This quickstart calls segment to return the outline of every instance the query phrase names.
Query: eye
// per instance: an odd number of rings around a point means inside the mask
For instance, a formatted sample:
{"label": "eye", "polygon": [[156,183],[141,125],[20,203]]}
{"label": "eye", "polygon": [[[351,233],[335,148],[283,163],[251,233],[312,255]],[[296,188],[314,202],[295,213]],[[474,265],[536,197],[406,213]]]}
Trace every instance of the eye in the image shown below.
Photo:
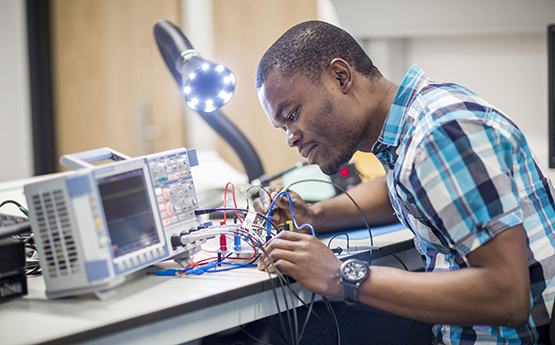
{"label": "eye", "polygon": [[290,121],[294,121],[296,118],[298,108],[296,108],[287,116],[287,120]]}

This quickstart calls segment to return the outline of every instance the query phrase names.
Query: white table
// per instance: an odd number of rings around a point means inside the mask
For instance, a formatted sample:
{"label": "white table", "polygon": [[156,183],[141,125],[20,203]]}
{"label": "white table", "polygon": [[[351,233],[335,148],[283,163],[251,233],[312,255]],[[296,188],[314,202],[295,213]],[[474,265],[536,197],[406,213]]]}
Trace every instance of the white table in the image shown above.
{"label": "white table", "polygon": [[[275,314],[279,311],[274,298],[276,295],[282,312],[286,307],[283,294],[279,289],[273,294],[278,281],[276,277],[252,268],[243,268],[232,271],[182,277],[165,277],[150,275],[146,273],[160,267],[152,267],[130,275],[123,284],[115,288],[117,296],[104,302],[88,295],[57,300],[48,300],[45,295],[45,285],[42,277],[28,278],[28,295],[0,304],[0,344],[66,344],[75,343],[98,344],[173,344],[187,342]],[[418,269],[420,261],[411,243],[412,235],[407,229],[374,237],[374,245],[382,246],[389,245],[413,269]],[[26,205],[21,186],[37,178],[0,183],[0,201],[12,198]],[[303,300],[309,301],[311,293],[294,282],[293,288]],[[399,265],[389,257],[375,259],[374,264]],[[17,213],[18,209],[4,206],[0,211],[4,213]],[[164,269],[173,264],[161,263]],[[287,308],[292,306],[288,297]]]}

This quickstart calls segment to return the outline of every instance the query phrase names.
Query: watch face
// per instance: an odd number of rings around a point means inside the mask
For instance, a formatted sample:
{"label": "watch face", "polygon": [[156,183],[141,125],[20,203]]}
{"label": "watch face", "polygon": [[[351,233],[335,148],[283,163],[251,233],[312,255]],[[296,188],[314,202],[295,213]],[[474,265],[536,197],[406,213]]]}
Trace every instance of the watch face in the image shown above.
{"label": "watch face", "polygon": [[342,268],[342,272],[344,279],[352,282],[356,282],[361,280],[365,278],[368,273],[368,269],[367,265],[363,262],[358,260],[349,260],[345,262]]}

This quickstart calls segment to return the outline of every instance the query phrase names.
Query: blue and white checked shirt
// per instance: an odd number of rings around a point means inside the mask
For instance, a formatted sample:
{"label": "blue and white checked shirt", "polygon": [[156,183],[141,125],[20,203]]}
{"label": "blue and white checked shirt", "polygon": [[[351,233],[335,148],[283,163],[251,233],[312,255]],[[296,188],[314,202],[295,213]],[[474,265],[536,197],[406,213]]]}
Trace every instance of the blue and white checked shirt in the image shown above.
{"label": "blue and white checked shirt", "polygon": [[416,246],[426,259],[425,266],[427,271],[456,270],[467,266],[466,255],[505,230],[522,223],[526,231],[531,285],[531,314],[527,325],[519,329],[483,326],[466,327],[443,325],[436,325],[433,330],[440,343],[453,344],[535,344],[537,339],[536,327],[549,324],[555,291],[555,212],[554,205],[555,191],[530,150],[522,133],[510,119],[468,89],[454,84],[437,84],[431,81],[425,72],[417,66],[413,66],[402,81],[379,138],[372,150],[386,169],[390,197],[394,208],[402,223],[414,232]]}

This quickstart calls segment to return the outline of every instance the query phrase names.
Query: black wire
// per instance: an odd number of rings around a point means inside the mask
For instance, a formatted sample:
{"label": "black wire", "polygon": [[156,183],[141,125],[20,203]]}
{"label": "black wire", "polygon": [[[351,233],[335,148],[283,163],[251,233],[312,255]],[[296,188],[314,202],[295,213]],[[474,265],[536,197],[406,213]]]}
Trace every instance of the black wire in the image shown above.
{"label": "black wire", "polygon": [[[333,334],[327,323],[318,313],[313,310],[312,311],[313,304],[313,300],[311,300],[311,304],[310,307],[307,307],[307,303],[302,300],[296,293],[295,295],[303,304],[306,308],[309,308],[305,322],[307,323],[308,318],[310,315],[314,315],[322,324],[326,328],[323,332],[316,336],[312,338],[305,341],[301,342],[301,344],[311,343],[324,335],[328,332],[331,334]],[[302,336],[298,340],[302,340]],[[315,295],[313,292],[313,296]],[[303,332],[304,334],[304,330],[303,328]]]}
{"label": "black wire", "polygon": [[[288,312],[296,308],[289,309],[287,302],[287,298],[283,288],[284,296],[284,300],[286,304],[286,312],[292,341],[296,344],[301,340],[311,311],[307,315],[300,334],[298,332],[298,325],[296,312],[293,313],[293,323],[295,327],[294,333],[296,337],[293,336],[291,317]],[[324,330],[322,334],[315,338],[310,340],[311,341],[323,335],[328,331],[333,340],[338,344],[340,344],[339,324],[336,316],[327,298],[323,298],[336,326],[337,338],[334,337],[330,329]],[[294,294],[306,307],[306,304],[291,288],[289,281],[278,271],[273,262],[268,256],[261,244],[259,248],[265,253],[264,254],[270,261],[275,271],[279,278],[280,283],[280,287],[284,288],[283,282],[285,281],[291,294]],[[373,239],[370,227],[361,209],[351,196],[340,186],[336,186],[346,194],[355,205],[361,214],[369,232],[371,243],[373,246]],[[275,287],[272,281],[272,288],[274,292],[276,304],[282,327],[285,331],[285,325],[282,318],[277,297],[275,294]],[[391,255],[400,262],[404,269],[408,271],[406,264],[393,252],[385,248],[381,247],[377,249],[382,249]],[[286,189],[297,183],[313,181],[314,182],[322,182],[337,185],[328,181],[307,179],[295,182],[289,185]],[[347,238],[347,247],[349,247],[349,237],[347,233],[337,233],[328,241],[328,247],[330,247],[332,240],[338,236],[344,234]],[[249,210],[233,208],[217,208],[213,211],[227,210],[249,212]],[[267,221],[279,231],[280,230],[272,221],[262,214],[258,213],[256,214]],[[350,307],[340,319],[341,320],[347,315],[351,308]],[[326,326],[327,325],[321,318],[317,316]],[[295,302],[291,299],[292,308]],[[267,266],[263,260],[265,267],[267,271]],[[373,260],[370,258],[369,263]]]}
{"label": "black wire", "polygon": [[350,239],[348,234],[344,232],[343,232],[335,234],[331,237],[328,243],[328,248],[331,248],[331,243],[337,236],[341,235],[345,235],[346,237],[347,244],[346,245],[348,249],[349,247]]}
{"label": "black wire", "polygon": [[302,340],[303,335],[311,315],[313,308],[315,297],[316,293],[312,293],[311,298],[311,300],[309,304],[309,308],[306,315],[305,320],[301,329],[298,340]]}
{"label": "black wire", "polygon": [[[286,295],[285,296],[285,291],[283,283],[284,281],[288,287],[291,292],[292,290],[289,281],[285,278],[277,268],[272,260],[269,256],[265,249],[261,245],[260,248],[264,255],[269,261],[275,272],[278,277],[278,281],[280,282],[280,286],[282,289],[284,297],[284,302],[286,305],[286,312],[289,326],[289,330],[292,332],[293,328],[291,322],[291,318],[289,314],[289,308]],[[282,313],[279,306],[279,302],[277,296],[276,290],[272,278],[270,280],[272,283],[272,288],[276,305],[278,312],[278,316],[283,330],[286,331],[287,329],[283,320]],[[268,271],[268,267],[265,262],[265,260],[262,260],[266,271],[267,271],[271,278],[271,274]],[[293,334],[291,333],[291,339],[294,340]]]}
{"label": "black wire", "polygon": [[[293,303],[293,291],[291,286],[289,280],[284,277],[275,265],[264,248],[262,243],[252,236],[247,236],[248,232],[236,230],[226,230],[225,233],[242,237],[245,241],[251,242],[252,246],[260,249],[264,256],[268,258],[278,278],[279,285],[282,289],[286,312],[289,328],[285,327],[285,325],[277,296],[276,287],[271,276],[271,273],[268,273],[270,276],[270,282],[272,286],[272,290],[281,325],[284,331],[289,329],[291,333],[290,335],[292,342],[295,342],[296,336],[298,333],[298,327],[295,307],[290,309],[285,289],[285,284],[291,293],[291,303]],[[262,262],[267,272],[268,272],[268,267],[263,259]],[[245,212],[247,210],[239,209],[231,209],[233,210],[237,210]],[[294,323],[291,319],[290,311],[293,315]],[[217,209],[210,209],[211,212],[215,210],[218,211]],[[293,307],[293,304],[290,306]],[[295,325],[295,328],[292,326]]]}
{"label": "black wire", "polygon": [[266,193],[269,197],[271,200],[271,195],[265,187],[261,185],[251,185],[250,188],[249,186],[245,192],[246,206],[248,210],[249,208],[249,200],[248,193],[250,189],[255,188],[260,188],[266,192]]}
{"label": "black wire", "polygon": [[[251,237],[247,237],[248,240],[253,242],[255,248],[259,248],[263,253],[269,260],[271,265],[276,273],[278,277],[279,286],[282,290],[284,295],[284,301],[286,305],[286,309],[289,309],[286,296],[285,295],[285,291],[283,283],[285,280],[289,284],[284,278],[276,267],[273,261],[268,255],[268,254],[263,247],[262,243]],[[272,286],[272,290],[280,322],[284,331],[287,329],[284,322],[278,298],[275,284],[272,276],[268,271],[268,267],[263,259],[262,261],[264,266],[270,277],[269,280]],[[289,313],[286,313],[288,321],[289,327],[288,329],[292,330],[291,319]],[[244,232],[236,231],[245,237]],[[289,344],[288,340],[284,341]]]}
{"label": "black wire", "polygon": [[0,202],[0,207],[1,207],[7,204],[12,204],[16,205],[23,214],[28,217],[28,210],[18,202],[14,200],[6,200],[1,203]]}
{"label": "black wire", "polygon": [[373,246],[373,238],[370,226],[361,208],[345,189],[337,184],[330,181],[315,179],[306,179],[304,180],[300,180],[289,184],[284,190],[287,190],[294,185],[301,183],[308,182],[320,182],[330,184],[334,186],[343,192],[353,203],[361,215],[369,234],[370,241],[372,246]]}
{"label": "black wire", "polygon": [[[274,345],[258,338],[250,333],[244,326],[245,325],[239,325],[240,329],[250,338],[252,339],[258,343],[265,345]],[[260,321],[264,322],[266,325],[270,325],[266,320],[262,319]],[[285,338],[282,337],[283,340],[286,341]],[[280,336],[282,335],[278,333]]]}
{"label": "black wire", "polygon": [[322,298],[328,310],[334,321],[335,327],[336,325],[337,338],[333,337],[332,331],[331,333],[330,331],[330,335],[336,344],[340,345],[340,335],[339,324],[334,311],[329,301],[326,297],[322,296]]}
{"label": "black wire", "polygon": [[380,247],[377,249],[383,250],[391,255],[398,260],[406,271],[410,271],[409,270],[401,258],[399,257],[393,252],[392,251],[382,247]]}

